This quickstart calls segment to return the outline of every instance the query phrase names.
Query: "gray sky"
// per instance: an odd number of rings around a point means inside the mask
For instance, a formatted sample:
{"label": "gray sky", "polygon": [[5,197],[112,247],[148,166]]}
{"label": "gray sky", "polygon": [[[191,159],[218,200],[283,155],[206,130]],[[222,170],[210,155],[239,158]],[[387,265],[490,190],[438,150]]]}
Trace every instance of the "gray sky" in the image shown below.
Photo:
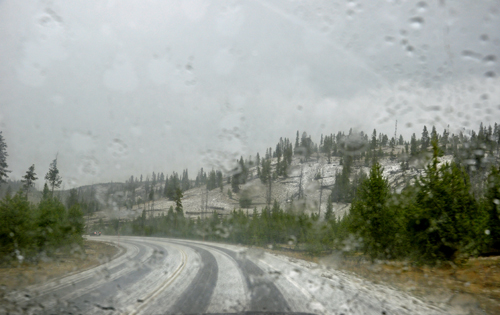
{"label": "gray sky", "polygon": [[237,157],[263,152],[282,136],[294,139],[296,130],[307,131],[317,141],[321,133],[327,134],[352,127],[371,133],[374,128],[392,135],[398,119],[398,132],[408,138],[412,132],[421,133],[422,126],[435,124],[440,132],[449,124],[453,131],[462,128],[477,128],[479,122],[491,123],[500,120],[499,64],[500,40],[500,1],[281,1],[167,1],[103,0],[43,1],[3,0],[0,4],[0,127],[7,142],[11,177],[19,179],[33,162],[40,178],[44,176],[52,159],[58,154],[59,166],[66,188],[101,181],[123,181],[131,175],[188,170],[193,178],[200,166],[228,169]]}

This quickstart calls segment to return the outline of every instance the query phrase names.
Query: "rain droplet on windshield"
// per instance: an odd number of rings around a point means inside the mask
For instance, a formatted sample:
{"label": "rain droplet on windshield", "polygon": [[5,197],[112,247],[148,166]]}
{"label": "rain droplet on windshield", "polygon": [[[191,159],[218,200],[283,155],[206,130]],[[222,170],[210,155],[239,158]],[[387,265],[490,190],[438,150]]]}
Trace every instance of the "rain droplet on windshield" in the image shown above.
{"label": "rain droplet on windshield", "polygon": [[480,36],[480,40],[484,42],[489,40],[489,36],[487,34],[483,34]]}
{"label": "rain droplet on windshield", "polygon": [[426,11],[428,6],[426,2],[424,1],[419,1],[421,2],[417,3],[417,7],[420,12],[424,12]]}
{"label": "rain droplet on windshield", "polygon": [[483,60],[484,62],[489,63],[495,63],[496,61],[496,56],[494,55],[488,55],[484,57]]}
{"label": "rain droplet on windshield", "polygon": [[418,16],[410,19],[410,26],[415,29],[420,29],[422,28],[424,23],[424,19],[422,17],[418,17]]}

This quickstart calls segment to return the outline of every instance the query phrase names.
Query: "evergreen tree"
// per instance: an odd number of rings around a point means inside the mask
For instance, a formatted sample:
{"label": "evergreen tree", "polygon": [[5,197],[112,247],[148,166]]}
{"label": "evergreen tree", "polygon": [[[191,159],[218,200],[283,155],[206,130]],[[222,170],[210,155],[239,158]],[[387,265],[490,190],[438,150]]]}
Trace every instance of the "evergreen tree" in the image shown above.
{"label": "evergreen tree", "polygon": [[429,134],[426,126],[424,124],[424,126],[421,139],[421,151],[424,152],[426,151],[429,146],[430,142]]}
{"label": "evergreen tree", "polygon": [[449,133],[447,129],[444,129],[443,134],[440,140],[441,148],[444,154],[447,154],[448,152],[447,147],[449,143]]}
{"label": "evergreen tree", "polygon": [[220,189],[221,193],[223,192],[224,186],[223,175],[221,171],[217,171],[216,173],[217,181],[217,185]]}
{"label": "evergreen tree", "polygon": [[28,195],[29,191],[34,185],[34,180],[35,182],[38,178],[36,176],[35,169],[35,165],[33,164],[28,170],[24,176],[23,175],[23,180],[20,181],[23,182],[23,189],[24,189],[26,193],[26,198]]}
{"label": "evergreen tree", "polygon": [[63,204],[56,198],[50,197],[41,201],[38,206],[38,215],[36,221],[39,230],[37,234],[37,247],[50,252],[58,248],[67,241],[65,233],[67,225],[66,222],[66,210]]}
{"label": "evergreen tree", "polygon": [[209,174],[206,187],[208,191],[209,190],[212,190],[216,188],[217,188],[217,178],[215,170],[212,169],[210,173]]}
{"label": "evergreen tree", "polygon": [[414,132],[411,137],[410,146],[410,155],[412,156],[416,156],[418,153],[418,146],[416,136]]}
{"label": "evergreen tree", "polygon": [[336,202],[344,202],[348,203],[352,201],[352,187],[350,184],[350,179],[352,160],[352,156],[348,155],[344,155],[342,163],[343,167],[341,172],[335,174],[335,180],[334,185],[331,196],[332,200]]}
{"label": "evergreen tree", "polygon": [[297,129],[296,138],[294,150],[294,152],[296,155],[299,149],[300,144],[299,143],[299,132]]}
{"label": "evergreen tree", "polygon": [[50,197],[50,191],[48,187],[47,183],[44,183],[44,186],[42,194],[42,200],[44,200]]}
{"label": "evergreen tree", "polygon": [[239,178],[239,183],[241,184],[245,184],[248,178],[248,169],[246,166],[242,156],[240,158],[239,165],[239,169],[240,173]]}
{"label": "evergreen tree", "polygon": [[260,175],[260,179],[263,184],[267,184],[271,179],[271,171],[272,173],[271,164],[271,160],[267,159],[269,160],[262,160],[262,169]]}
{"label": "evergreen tree", "polygon": [[331,162],[332,153],[333,143],[333,136],[325,136],[323,143],[323,151],[327,156],[327,163],[330,164]]}
{"label": "evergreen tree", "polygon": [[182,202],[183,194],[181,190],[181,189],[177,188],[175,192],[175,200],[174,200],[176,204],[175,210],[177,215],[179,215],[183,216],[183,207]]}
{"label": "evergreen tree", "polygon": [[431,132],[431,142],[433,141],[437,142],[439,141],[437,131],[435,127],[436,126],[433,126]]}
{"label": "evergreen tree", "polygon": [[18,193],[13,197],[7,195],[4,199],[0,200],[0,261],[10,260],[16,257],[12,255],[17,251],[19,251],[18,255],[26,257],[35,253],[36,248],[34,239],[36,235],[35,232],[36,228],[33,224],[33,211],[32,207],[25,197]]}
{"label": "evergreen tree", "polygon": [[475,231],[473,224],[477,215],[477,204],[470,192],[470,186],[467,173],[455,163],[438,166],[439,147],[437,141],[432,141],[433,155],[431,163],[426,167],[424,175],[417,179],[414,189],[414,197],[408,201],[408,234],[412,243],[413,253],[417,259],[431,263],[440,260],[452,260],[461,255],[470,254],[476,249],[474,245]]}
{"label": "evergreen tree", "polygon": [[152,172],[152,184],[153,188],[155,187],[157,179],[157,177],[155,173],[156,172]]}
{"label": "evergreen tree", "polygon": [[377,147],[377,133],[375,128],[372,133],[370,144],[370,148],[373,152]]}
{"label": "evergreen tree", "polygon": [[60,176],[59,175],[59,171],[57,167],[57,156],[50,165],[49,171],[48,172],[45,177],[46,182],[47,180],[50,185],[52,196],[55,188],[59,188],[61,186],[62,180]]}
{"label": "evergreen tree", "polygon": [[7,151],[7,144],[6,144],[2,134],[2,131],[0,131],[0,184],[6,181],[7,176],[8,177],[7,173],[11,172],[7,169],[8,166],[7,161],[7,157],[8,155],[6,149]]}
{"label": "evergreen tree", "polygon": [[182,190],[185,191],[189,190],[191,187],[190,188],[190,183],[188,173],[188,169],[185,169],[183,172],[182,181],[181,179]]}
{"label": "evergreen tree", "polygon": [[369,176],[359,187],[356,199],[353,202],[349,213],[352,232],[360,235],[363,240],[363,250],[373,258],[384,258],[394,256],[396,249],[394,244],[397,237],[398,227],[395,219],[395,215],[387,204],[391,196],[389,184],[383,177],[383,169],[379,163],[375,162],[372,166]]}
{"label": "evergreen tree", "polygon": [[488,245],[493,249],[500,250],[500,167],[492,167],[491,172],[488,178],[487,185],[487,190],[482,204],[487,213],[487,223],[486,232],[489,236],[490,240]]}

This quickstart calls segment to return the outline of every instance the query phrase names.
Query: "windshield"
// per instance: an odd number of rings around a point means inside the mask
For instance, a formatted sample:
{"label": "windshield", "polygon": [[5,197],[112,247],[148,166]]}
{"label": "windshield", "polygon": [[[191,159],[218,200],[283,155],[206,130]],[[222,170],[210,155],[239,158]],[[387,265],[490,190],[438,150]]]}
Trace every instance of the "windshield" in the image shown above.
{"label": "windshield", "polygon": [[372,314],[500,313],[499,275],[500,229],[500,95],[499,90],[500,8],[499,1],[351,1],[228,1],[182,0],[154,1],[0,1],[0,295],[2,311],[16,313],[165,313],[172,314],[261,312],[319,314]]}

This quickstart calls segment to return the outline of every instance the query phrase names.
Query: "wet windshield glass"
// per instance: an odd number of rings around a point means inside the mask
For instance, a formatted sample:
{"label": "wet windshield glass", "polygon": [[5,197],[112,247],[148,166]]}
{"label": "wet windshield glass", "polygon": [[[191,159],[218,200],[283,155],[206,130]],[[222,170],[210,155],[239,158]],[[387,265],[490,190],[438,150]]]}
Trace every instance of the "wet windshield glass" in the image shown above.
{"label": "wet windshield glass", "polygon": [[208,1],[202,0],[174,1],[0,1],[0,310],[9,313],[211,313],[278,312],[318,314],[415,314],[460,313],[494,314],[500,311],[499,277],[500,231],[500,95],[499,91],[500,9],[499,1],[351,1]]}

